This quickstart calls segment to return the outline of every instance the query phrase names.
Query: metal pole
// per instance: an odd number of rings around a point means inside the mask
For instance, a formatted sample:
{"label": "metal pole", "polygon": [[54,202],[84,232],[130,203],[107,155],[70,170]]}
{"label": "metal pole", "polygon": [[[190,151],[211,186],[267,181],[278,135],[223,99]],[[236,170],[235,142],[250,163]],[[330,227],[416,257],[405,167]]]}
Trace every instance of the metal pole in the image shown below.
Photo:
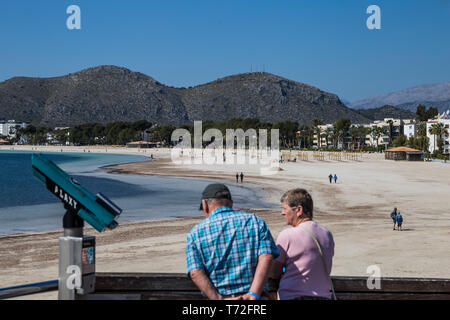
{"label": "metal pole", "polygon": [[59,269],[58,292],[58,300],[75,300],[76,298],[77,289],[81,289],[82,273],[82,264],[81,257],[83,237],[83,233],[84,221],[78,216],[76,212],[67,207],[66,206],[67,211],[63,218],[64,236],[59,238]]}
{"label": "metal pole", "polygon": [[71,237],[83,237],[83,235],[84,221],[77,214],[77,213],[72,210],[68,209],[66,213],[63,218],[63,220],[64,236]]}

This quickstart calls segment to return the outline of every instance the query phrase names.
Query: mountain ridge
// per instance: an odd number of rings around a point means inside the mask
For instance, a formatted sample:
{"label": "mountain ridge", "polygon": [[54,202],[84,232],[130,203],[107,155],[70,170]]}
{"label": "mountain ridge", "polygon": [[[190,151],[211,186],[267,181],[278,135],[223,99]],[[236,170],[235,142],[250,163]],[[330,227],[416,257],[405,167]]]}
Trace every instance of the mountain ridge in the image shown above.
{"label": "mountain ridge", "polygon": [[222,121],[237,117],[246,118],[258,118],[263,121],[274,122],[288,120],[297,121],[301,124],[310,124],[313,119],[317,118],[329,123],[344,117],[350,118],[353,123],[366,123],[371,120],[344,105],[337,95],[303,83],[268,73],[259,72],[235,74],[189,88],[166,86],[146,74],[132,71],[126,68],[108,65],[102,65],[61,76],[48,78],[14,77],[0,83],[0,118],[28,121],[41,126],[53,126],[74,125],[89,122],[99,122],[147,120],[154,123],[178,125],[190,123],[195,120],[205,120]]}
{"label": "mountain ridge", "polygon": [[386,105],[392,105],[415,113],[417,105],[421,104],[428,107],[432,106],[438,108],[439,112],[443,112],[450,108],[450,82],[443,82],[441,83],[437,83],[421,85],[408,88],[368,98],[353,102],[348,106],[354,109],[363,109],[379,107]]}

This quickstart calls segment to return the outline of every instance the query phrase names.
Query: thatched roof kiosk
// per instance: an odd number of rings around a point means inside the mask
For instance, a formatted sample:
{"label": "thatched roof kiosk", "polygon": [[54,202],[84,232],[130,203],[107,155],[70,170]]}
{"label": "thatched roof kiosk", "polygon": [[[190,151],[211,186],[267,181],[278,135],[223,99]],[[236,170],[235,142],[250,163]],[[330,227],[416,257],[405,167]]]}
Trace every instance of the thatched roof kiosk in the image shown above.
{"label": "thatched roof kiosk", "polygon": [[423,152],[419,150],[406,147],[395,147],[397,148],[393,148],[385,150],[385,159],[390,160],[398,160],[417,161],[422,161],[423,159]]}

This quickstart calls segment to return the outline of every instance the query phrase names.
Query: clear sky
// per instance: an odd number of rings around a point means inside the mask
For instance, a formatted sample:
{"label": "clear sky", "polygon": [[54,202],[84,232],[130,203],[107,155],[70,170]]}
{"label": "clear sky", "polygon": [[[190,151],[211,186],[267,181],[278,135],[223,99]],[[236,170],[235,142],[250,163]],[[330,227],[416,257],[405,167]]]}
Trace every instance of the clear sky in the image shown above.
{"label": "clear sky", "polygon": [[[72,73],[85,68],[108,64],[120,66],[144,73],[167,85],[188,87],[204,83],[233,74],[264,69],[268,72],[315,86],[323,90],[338,94],[342,98],[352,101],[417,85],[450,81],[450,0],[387,1],[375,0],[204,0],[69,0],[0,0],[0,82],[15,76],[49,77]],[[81,9],[81,30],[69,30],[65,23],[70,15],[65,12],[69,5],[78,5]],[[366,11],[369,5],[378,5],[381,10],[381,30],[369,30],[365,23],[370,16]]]}

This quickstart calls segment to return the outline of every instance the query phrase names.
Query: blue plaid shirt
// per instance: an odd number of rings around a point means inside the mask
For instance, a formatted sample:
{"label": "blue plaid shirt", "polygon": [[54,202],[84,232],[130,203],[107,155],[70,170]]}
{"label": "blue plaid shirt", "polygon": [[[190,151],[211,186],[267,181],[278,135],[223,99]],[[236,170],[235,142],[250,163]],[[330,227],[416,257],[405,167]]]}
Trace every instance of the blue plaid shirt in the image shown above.
{"label": "blue plaid shirt", "polygon": [[211,212],[210,216],[194,227],[187,236],[186,256],[187,260],[187,274],[196,269],[203,269],[221,295],[227,295],[235,293],[247,292],[251,285],[257,264],[259,255],[270,253],[277,257],[278,251],[275,243],[265,222],[254,214],[236,211],[228,207],[222,207]]}

